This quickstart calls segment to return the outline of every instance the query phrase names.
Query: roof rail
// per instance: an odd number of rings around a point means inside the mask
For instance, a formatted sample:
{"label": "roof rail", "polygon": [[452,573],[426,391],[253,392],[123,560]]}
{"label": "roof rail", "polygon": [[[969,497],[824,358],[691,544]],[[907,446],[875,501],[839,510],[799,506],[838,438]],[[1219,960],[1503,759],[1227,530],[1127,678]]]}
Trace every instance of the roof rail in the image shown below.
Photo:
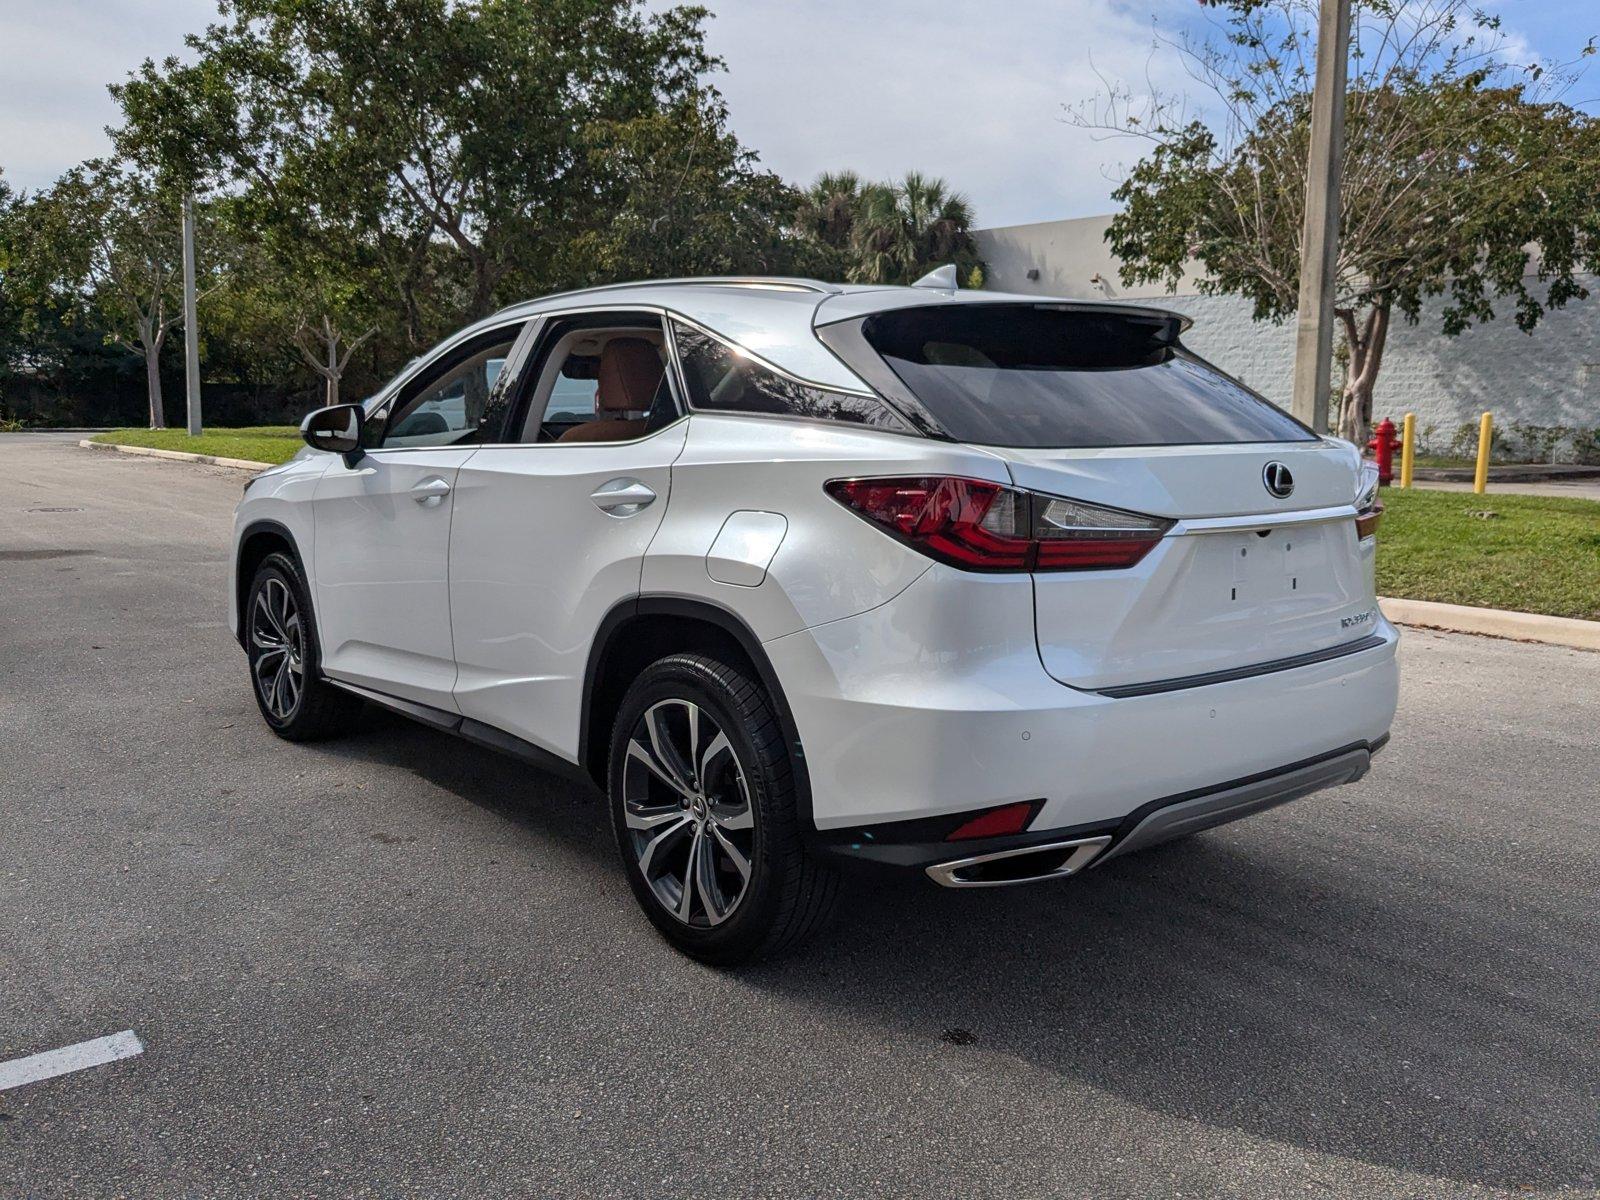
{"label": "roof rail", "polygon": [[558,298],[609,291],[664,286],[686,286],[690,285],[731,286],[790,291],[805,291],[823,294],[835,294],[843,290],[840,286],[809,278],[781,276],[705,276],[629,281],[565,291],[532,298],[509,305],[499,311],[503,312],[529,304]]}

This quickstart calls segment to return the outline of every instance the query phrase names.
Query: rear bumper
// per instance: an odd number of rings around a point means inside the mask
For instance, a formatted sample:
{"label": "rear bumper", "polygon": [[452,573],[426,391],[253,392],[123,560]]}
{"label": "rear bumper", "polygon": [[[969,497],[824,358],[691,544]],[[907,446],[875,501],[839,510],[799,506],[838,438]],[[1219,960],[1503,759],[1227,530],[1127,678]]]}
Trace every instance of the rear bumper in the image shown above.
{"label": "rear bumper", "polygon": [[951,887],[988,887],[1068,876],[1101,865],[1115,857],[1237,820],[1328,788],[1358,781],[1369,771],[1371,759],[1389,740],[1386,734],[1374,742],[1343,747],[1309,761],[1293,763],[1273,771],[1151,801],[1118,820],[1068,828],[1041,828],[1010,836],[952,842],[929,839],[927,821],[886,824],[842,834],[820,834],[815,847],[829,857],[851,864],[924,871],[939,884]]}
{"label": "rear bumper", "polygon": [[1127,817],[1112,844],[1097,858],[1095,866],[1115,857],[1236,820],[1331,787],[1356,782],[1369,771],[1371,756],[1387,742],[1387,735],[1379,743],[1342,750],[1312,763],[1295,765],[1262,778],[1232,784],[1200,794],[1155,802]]}
{"label": "rear bumper", "polygon": [[[978,576],[936,566],[894,600],[868,612],[768,641],[764,645],[793,715],[809,775],[813,825],[822,844],[865,844],[892,826],[1025,800],[1037,807],[1030,829],[1095,831],[1119,828],[1126,818],[1152,804],[1311,763],[1339,750],[1376,745],[1389,731],[1398,698],[1397,633],[1380,615],[1365,649],[1260,675],[1144,695],[1114,697],[1066,686],[1045,673],[1033,635],[1032,589],[1026,577]],[[930,835],[941,840],[952,826],[945,824]],[[1264,644],[1263,661],[1276,657]]]}

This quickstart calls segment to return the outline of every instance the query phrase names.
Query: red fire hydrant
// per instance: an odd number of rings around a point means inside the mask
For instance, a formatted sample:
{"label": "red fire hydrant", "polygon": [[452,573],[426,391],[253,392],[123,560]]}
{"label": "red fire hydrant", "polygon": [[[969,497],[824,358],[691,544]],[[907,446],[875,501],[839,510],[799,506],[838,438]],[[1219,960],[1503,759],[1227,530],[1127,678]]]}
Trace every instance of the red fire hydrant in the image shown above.
{"label": "red fire hydrant", "polygon": [[1378,469],[1380,486],[1390,486],[1393,478],[1393,464],[1395,451],[1401,447],[1401,441],[1394,424],[1389,418],[1383,418],[1375,428],[1373,436],[1367,447],[1373,451]]}

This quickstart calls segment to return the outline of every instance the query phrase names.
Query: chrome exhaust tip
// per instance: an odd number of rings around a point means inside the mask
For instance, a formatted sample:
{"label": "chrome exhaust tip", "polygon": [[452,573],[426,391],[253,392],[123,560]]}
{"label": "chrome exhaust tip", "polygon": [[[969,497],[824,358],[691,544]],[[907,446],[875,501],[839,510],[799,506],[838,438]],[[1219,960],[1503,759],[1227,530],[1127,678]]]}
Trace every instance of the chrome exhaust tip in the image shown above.
{"label": "chrome exhaust tip", "polygon": [[941,886],[953,888],[999,887],[1066,877],[1077,873],[1095,860],[1111,841],[1111,835],[1101,835],[994,852],[932,865],[926,868],[927,875]]}

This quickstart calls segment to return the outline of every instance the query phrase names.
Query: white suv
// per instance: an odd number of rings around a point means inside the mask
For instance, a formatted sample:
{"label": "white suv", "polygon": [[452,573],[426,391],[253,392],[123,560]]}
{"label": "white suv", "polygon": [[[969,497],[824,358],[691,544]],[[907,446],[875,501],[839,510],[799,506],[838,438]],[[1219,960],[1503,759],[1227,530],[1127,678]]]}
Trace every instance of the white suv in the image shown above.
{"label": "white suv", "polygon": [[607,790],[622,863],[644,911],[674,944],[703,959],[731,963],[790,943],[826,915],[841,864],[920,870],[945,887],[983,887],[1070,875],[1126,852],[1361,777],[1387,736],[1397,699],[1396,633],[1375,606],[1373,570],[1376,485],[1349,444],[1320,437],[1182,347],[1183,317],[1153,309],[917,287],[850,287],[787,279],[704,279],[626,285],[546,298],[509,309],[446,340],[366,402],[313,412],[302,428],[311,449],[252,480],[237,513],[230,610],[267,723],[291,741],[330,735],[369,700],[482,744],[576,772]]}

